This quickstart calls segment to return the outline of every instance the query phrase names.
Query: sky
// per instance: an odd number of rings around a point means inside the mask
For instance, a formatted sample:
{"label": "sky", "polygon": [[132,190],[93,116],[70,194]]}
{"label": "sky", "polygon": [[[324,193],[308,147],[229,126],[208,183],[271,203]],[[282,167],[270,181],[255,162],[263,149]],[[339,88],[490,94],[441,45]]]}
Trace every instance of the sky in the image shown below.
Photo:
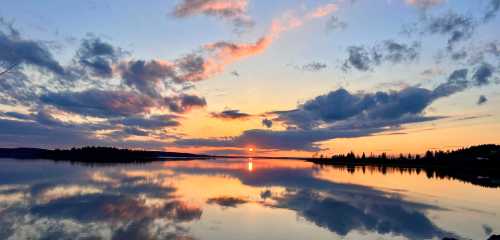
{"label": "sky", "polygon": [[254,154],[276,156],[306,156],[350,152],[382,153],[421,153],[428,149],[451,149],[484,143],[500,143],[500,18],[500,0],[277,0],[150,0],[144,1],[120,0],[42,1],[30,0],[14,1],[6,0],[0,10],[0,147],[28,147],[63,148],[92,145],[216,154],[246,154],[249,148],[256,149]]}

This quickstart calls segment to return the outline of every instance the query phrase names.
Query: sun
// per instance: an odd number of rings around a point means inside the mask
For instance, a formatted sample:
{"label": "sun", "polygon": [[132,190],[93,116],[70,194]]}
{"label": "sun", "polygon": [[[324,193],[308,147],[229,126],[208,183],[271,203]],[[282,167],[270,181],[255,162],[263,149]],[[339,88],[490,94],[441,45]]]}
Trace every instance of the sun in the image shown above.
{"label": "sun", "polygon": [[254,153],[255,149],[251,147],[249,149],[248,147],[248,152],[252,153],[253,151]]}

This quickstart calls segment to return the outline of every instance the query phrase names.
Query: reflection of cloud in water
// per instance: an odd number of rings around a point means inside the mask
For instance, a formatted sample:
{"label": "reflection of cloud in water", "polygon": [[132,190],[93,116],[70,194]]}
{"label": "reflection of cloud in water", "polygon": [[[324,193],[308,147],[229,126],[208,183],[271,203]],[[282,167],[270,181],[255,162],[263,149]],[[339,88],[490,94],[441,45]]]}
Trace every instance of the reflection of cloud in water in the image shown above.
{"label": "reflection of cloud in water", "polygon": [[226,207],[224,208],[230,207],[234,208],[238,206],[239,205],[244,204],[248,202],[246,199],[237,197],[231,197],[223,196],[221,197],[211,198],[207,200],[207,203],[210,204],[216,204],[222,207]]}
{"label": "reflection of cloud in water", "polygon": [[139,199],[131,198],[119,195],[92,194],[59,199],[48,203],[35,206],[31,208],[31,213],[37,215],[44,217],[71,219],[82,222],[101,221],[132,221],[147,218],[165,218],[176,222],[189,221],[197,219],[201,216],[201,210],[195,207],[191,207],[179,201],[171,201],[166,203],[162,206],[151,205],[147,205],[145,199]]}
{"label": "reflection of cloud in water", "polygon": [[[161,180],[168,172],[145,177],[146,171],[130,171],[126,168],[103,168],[98,170],[90,168],[74,167],[68,172],[73,174],[62,174],[57,171],[69,169],[67,164],[50,164],[45,172],[46,176],[37,172],[28,165],[26,171],[20,171],[24,168],[15,168],[17,176],[8,178],[5,183],[20,183],[17,185],[0,183],[0,231],[0,239],[152,239],[191,239],[186,223],[199,220],[203,211],[198,207],[190,205],[180,200],[173,194],[176,190],[174,186],[167,185]],[[135,167],[131,170],[139,170]]]}
{"label": "reflection of cloud in water", "polygon": [[[25,172],[11,164],[10,168],[16,169],[16,177],[9,176],[5,183],[0,183],[0,207],[5,205],[8,199],[12,200],[5,210],[0,209],[0,239],[14,238],[25,239],[91,238],[120,239],[191,239],[189,226],[195,221],[201,219],[202,209],[188,204],[178,197],[194,200],[185,191],[201,196],[201,200],[221,206],[238,208],[247,201],[273,207],[265,209],[271,211],[275,208],[292,210],[311,223],[342,236],[357,231],[400,236],[419,239],[454,235],[438,228],[425,214],[430,210],[441,210],[433,206],[413,203],[403,198],[397,193],[390,193],[374,188],[317,178],[319,170],[314,168],[309,163],[289,161],[268,161],[254,160],[254,172],[248,172],[246,159],[232,161],[222,160],[158,163],[138,166],[134,165],[98,168],[70,167],[64,164],[45,165],[46,176],[40,173],[40,164],[37,171],[28,165]],[[231,182],[237,182],[235,188],[226,186]],[[246,196],[241,198],[223,196]],[[199,183],[192,179],[203,179]],[[183,186],[182,181],[191,183]],[[203,196],[202,191],[211,193]],[[0,174],[6,170],[0,169]]]}
{"label": "reflection of cloud in water", "polygon": [[41,201],[42,202],[49,202],[57,199],[70,197],[75,196],[91,194],[101,193],[104,191],[101,189],[96,187],[90,186],[86,186],[70,185],[68,186],[57,186],[46,190],[42,193],[40,195],[37,200]]}
{"label": "reflection of cloud in water", "polygon": [[276,207],[290,209],[296,211],[299,215],[321,227],[325,227],[331,231],[343,236],[354,230],[361,231],[369,231],[381,234],[388,234],[401,235],[411,239],[427,239],[445,236],[450,236],[453,234],[445,233],[432,223],[425,215],[422,211],[431,207],[405,202],[401,200],[377,196],[360,195],[356,196],[341,196],[344,194],[335,192],[334,195],[324,194],[309,190],[299,190],[295,191],[289,191],[281,196],[273,198],[277,201]]}
{"label": "reflection of cloud in water", "polygon": [[309,168],[288,168],[283,165],[279,167],[260,169],[249,174],[245,168],[228,168],[223,166],[219,168],[214,164],[210,164],[210,167],[196,168],[184,167],[180,165],[175,168],[177,172],[212,175],[217,174],[231,176],[238,179],[244,184],[259,187],[283,187],[289,190],[284,195],[277,197],[271,196],[271,192],[263,191],[260,198],[272,198],[276,203],[273,207],[285,208],[296,211],[299,215],[321,227],[326,228],[344,237],[351,231],[371,231],[381,234],[401,235],[406,237],[419,239],[454,235],[437,228],[425,214],[426,210],[440,210],[440,208],[429,205],[419,204],[404,200],[399,194],[386,192],[365,186],[345,183],[338,183],[316,178],[317,169]]}

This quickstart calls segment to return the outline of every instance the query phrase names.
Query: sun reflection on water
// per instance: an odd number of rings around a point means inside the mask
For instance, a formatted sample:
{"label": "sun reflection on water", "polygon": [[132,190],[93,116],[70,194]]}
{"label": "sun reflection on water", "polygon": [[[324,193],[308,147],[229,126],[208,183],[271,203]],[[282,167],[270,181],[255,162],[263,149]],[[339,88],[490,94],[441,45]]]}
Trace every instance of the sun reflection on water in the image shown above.
{"label": "sun reflection on water", "polygon": [[249,158],[248,161],[247,168],[249,172],[252,172],[253,170],[253,163],[252,158]]}

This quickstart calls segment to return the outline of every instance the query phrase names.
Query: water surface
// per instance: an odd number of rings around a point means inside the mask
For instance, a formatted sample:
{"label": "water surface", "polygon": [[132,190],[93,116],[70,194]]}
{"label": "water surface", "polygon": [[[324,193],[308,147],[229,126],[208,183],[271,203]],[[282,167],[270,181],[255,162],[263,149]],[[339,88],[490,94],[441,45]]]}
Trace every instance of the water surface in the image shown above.
{"label": "water surface", "polygon": [[452,179],[434,178],[422,172],[389,169],[382,172],[372,168],[361,168],[322,167],[303,161],[284,160],[228,159],[185,161],[122,165],[86,165],[40,160],[22,160],[0,159],[0,239],[215,239],[440,239],[446,236],[461,239],[484,239],[491,234],[500,232],[500,188],[488,188]]}

